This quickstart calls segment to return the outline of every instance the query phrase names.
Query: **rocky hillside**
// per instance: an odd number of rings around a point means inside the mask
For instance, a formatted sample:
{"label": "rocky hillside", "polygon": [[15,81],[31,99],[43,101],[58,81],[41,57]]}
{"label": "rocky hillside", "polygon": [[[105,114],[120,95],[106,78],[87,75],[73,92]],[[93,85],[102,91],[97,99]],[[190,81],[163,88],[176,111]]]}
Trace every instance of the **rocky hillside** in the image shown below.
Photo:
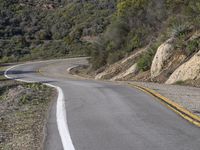
{"label": "rocky hillside", "polygon": [[145,48],[139,50],[128,57],[121,60],[111,65],[107,65],[104,70],[96,75],[96,79],[124,80],[150,81],[165,83],[169,84],[186,82],[194,84],[199,85],[200,77],[200,30],[195,29],[187,32],[183,37],[176,36],[170,38],[163,43],[158,46],[154,55],[151,60],[149,69],[145,70],[141,69],[140,63],[144,61],[146,63],[147,56],[152,50],[149,46]]}
{"label": "rocky hillside", "polygon": [[0,62],[20,61],[38,59],[61,58],[65,57],[85,55],[90,56],[90,71],[96,73],[96,79],[124,80],[128,79],[172,83],[193,80],[199,80],[198,73],[199,67],[198,63],[200,46],[199,38],[200,26],[200,2],[196,0],[102,0],[98,1],[94,0],[31,0],[0,0]]}
{"label": "rocky hillside", "polygon": [[[165,0],[154,0],[150,1],[146,0],[126,0],[124,1],[119,1],[117,7],[117,12],[111,25],[109,25],[106,31],[100,40],[103,45],[98,43],[96,47],[96,51],[91,59],[93,69],[98,68],[96,72],[96,79],[124,80],[151,81],[171,84],[174,83],[182,83],[186,82],[188,83],[199,84],[200,72],[199,64],[200,38],[200,2],[192,0],[177,1]],[[131,14],[130,11],[134,11]]]}

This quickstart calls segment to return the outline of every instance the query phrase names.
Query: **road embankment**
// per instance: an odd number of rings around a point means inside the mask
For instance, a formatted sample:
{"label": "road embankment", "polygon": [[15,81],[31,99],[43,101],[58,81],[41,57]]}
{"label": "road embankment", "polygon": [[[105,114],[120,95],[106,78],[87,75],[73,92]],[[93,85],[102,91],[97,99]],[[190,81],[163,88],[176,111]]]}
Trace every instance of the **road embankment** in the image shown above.
{"label": "road embankment", "polygon": [[41,84],[37,83],[24,83],[12,80],[6,79],[4,76],[5,68],[0,67],[1,71],[0,76],[0,149],[4,150],[9,149],[43,149],[43,143],[45,138],[46,122],[50,105],[52,100],[56,98],[56,93],[53,89]]}

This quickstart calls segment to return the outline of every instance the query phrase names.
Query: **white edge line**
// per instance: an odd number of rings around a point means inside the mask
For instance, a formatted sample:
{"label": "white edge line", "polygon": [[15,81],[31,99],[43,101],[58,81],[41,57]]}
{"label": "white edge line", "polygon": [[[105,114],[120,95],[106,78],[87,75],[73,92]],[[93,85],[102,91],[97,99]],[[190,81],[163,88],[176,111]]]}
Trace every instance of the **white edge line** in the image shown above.
{"label": "white edge line", "polygon": [[73,66],[68,68],[67,71],[68,72],[70,73],[71,70],[79,66],[80,65],[75,65]]}
{"label": "white edge line", "polygon": [[[46,85],[50,87],[52,87],[56,89],[58,93],[57,103],[56,112],[56,118],[58,130],[61,138],[62,143],[64,150],[75,150],[74,146],[71,139],[68,127],[67,121],[66,110],[65,103],[65,99],[63,91],[60,87],[51,84],[45,83],[43,84]],[[10,67],[4,72],[4,76],[9,79],[13,79],[13,78],[7,75],[8,71],[16,67],[18,67],[26,64],[20,64],[18,65],[17,65]],[[20,79],[14,79],[14,80],[22,82],[30,83],[34,83],[36,81],[28,81]]]}

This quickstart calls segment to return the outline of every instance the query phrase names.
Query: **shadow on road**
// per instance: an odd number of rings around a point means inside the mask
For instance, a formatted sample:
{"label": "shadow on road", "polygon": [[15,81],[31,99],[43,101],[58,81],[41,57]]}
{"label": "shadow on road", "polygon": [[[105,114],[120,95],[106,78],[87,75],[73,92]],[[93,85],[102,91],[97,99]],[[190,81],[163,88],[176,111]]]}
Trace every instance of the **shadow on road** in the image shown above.
{"label": "shadow on road", "polygon": [[4,67],[16,65],[16,63],[3,63],[5,64],[0,64],[0,67]]}
{"label": "shadow on road", "polygon": [[18,74],[16,75],[21,74],[25,74],[38,73],[35,71],[27,71],[15,70],[11,70],[7,72],[7,75],[15,75]]}
{"label": "shadow on road", "polygon": [[10,79],[5,78],[4,75],[4,71],[0,71],[0,81],[6,81]]}
{"label": "shadow on road", "polygon": [[[37,73],[33,71],[23,71],[13,70],[15,71],[11,70],[13,71],[9,71],[8,70],[7,75],[11,75],[22,74]],[[4,71],[0,71],[0,81],[6,81],[11,79],[9,79],[4,77],[4,72],[6,71],[2,70]],[[21,79],[23,78],[21,77],[13,77],[12,80]]]}
{"label": "shadow on road", "polygon": [[39,81],[39,83],[55,83],[57,81]]}

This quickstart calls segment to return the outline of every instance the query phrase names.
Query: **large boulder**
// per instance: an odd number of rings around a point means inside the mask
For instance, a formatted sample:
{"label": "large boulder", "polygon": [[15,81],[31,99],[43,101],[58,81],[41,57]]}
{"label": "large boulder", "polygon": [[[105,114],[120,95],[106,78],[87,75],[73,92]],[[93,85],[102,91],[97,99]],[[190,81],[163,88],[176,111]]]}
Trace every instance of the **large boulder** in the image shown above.
{"label": "large boulder", "polygon": [[175,39],[173,38],[171,38],[168,40],[159,47],[156,53],[152,62],[151,69],[151,78],[154,78],[158,76],[161,72],[168,61],[173,55],[174,51],[174,41]]}
{"label": "large boulder", "polygon": [[170,84],[174,83],[178,81],[195,80],[196,80],[200,79],[200,49],[199,52],[194,55],[191,59],[183,64],[173,72],[173,73],[166,82],[166,84]]}

